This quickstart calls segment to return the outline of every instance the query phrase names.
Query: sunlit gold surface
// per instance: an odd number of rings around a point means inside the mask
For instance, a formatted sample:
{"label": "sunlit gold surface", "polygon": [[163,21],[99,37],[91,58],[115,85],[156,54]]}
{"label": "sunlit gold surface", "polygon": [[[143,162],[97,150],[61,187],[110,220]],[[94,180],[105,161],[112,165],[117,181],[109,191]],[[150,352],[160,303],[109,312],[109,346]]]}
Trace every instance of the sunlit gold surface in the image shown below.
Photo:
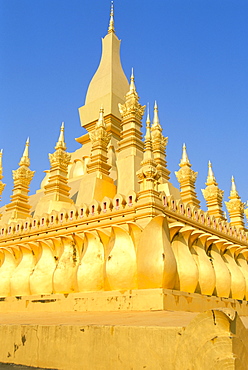
{"label": "sunlit gold surface", "polygon": [[[28,196],[29,185],[35,173],[29,169],[30,161],[27,142],[17,170],[13,171],[14,185],[10,203],[1,209],[0,234],[0,312],[77,312],[136,311],[141,314],[132,328],[129,320],[126,328],[116,323],[96,327],[91,322],[79,330],[74,324],[58,328],[56,319],[53,327],[22,327],[18,324],[4,328],[0,325],[0,338],[6,334],[6,347],[0,349],[0,361],[16,361],[35,366],[56,367],[60,369],[78,369],[81,362],[85,369],[121,369],[132,368],[163,369],[242,369],[243,364],[247,364],[247,331],[232,307],[241,315],[248,315],[248,233],[244,223],[244,214],[248,212],[240,198],[233,177],[229,200],[226,204],[230,219],[228,223],[222,209],[223,191],[219,189],[210,161],[206,185],[202,191],[207,204],[207,212],[202,211],[195,190],[197,172],[193,171],[184,145],[179,171],[175,172],[180,185],[180,191],[171,184],[166,158],[167,137],[163,135],[156,101],[152,120],[148,111],[144,141],[141,129],[145,106],[140,103],[135,83],[133,69],[129,85],[122,69],[119,52],[120,42],[115,34],[113,5],[112,3],[108,33],[104,38],[101,62],[89,85],[84,105],[79,110],[81,124],[88,132],[77,139],[82,146],[73,153],[67,153],[63,124],[53,153],[49,155],[50,168],[35,195]],[[188,311],[195,313],[183,326],[179,324],[173,329],[156,322],[156,328],[151,328],[154,321],[147,315],[147,323],[141,318],[144,311]],[[0,155],[0,196],[4,188],[1,150]],[[46,340],[52,345],[44,355],[43,344]]]}

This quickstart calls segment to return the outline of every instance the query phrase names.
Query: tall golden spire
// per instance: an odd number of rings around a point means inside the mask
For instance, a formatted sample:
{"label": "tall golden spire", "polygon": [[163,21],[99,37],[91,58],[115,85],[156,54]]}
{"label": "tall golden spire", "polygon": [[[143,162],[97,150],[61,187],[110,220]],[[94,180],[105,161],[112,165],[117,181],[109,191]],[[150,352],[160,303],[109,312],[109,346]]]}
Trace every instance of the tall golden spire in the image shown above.
{"label": "tall golden spire", "polygon": [[45,195],[49,195],[53,200],[60,201],[72,203],[71,199],[69,197],[69,192],[70,188],[67,184],[67,176],[68,166],[70,162],[71,156],[66,151],[66,145],[64,139],[64,123],[62,123],[60,130],[60,134],[57,142],[55,147],[55,151],[53,154],[49,154],[50,166],[51,164],[48,183],[45,187]]}
{"label": "tall golden spire", "polygon": [[99,178],[104,174],[108,176],[111,166],[107,163],[108,159],[107,155],[108,149],[107,149],[110,139],[110,134],[106,130],[106,125],[104,119],[104,110],[101,106],[100,110],[98,122],[96,124],[94,132],[90,132],[90,138],[92,143],[92,147],[91,152],[90,161],[87,166],[87,173],[96,173]]}
{"label": "tall golden spire", "polygon": [[110,18],[108,32],[109,33],[115,32],[114,27],[114,1],[111,1],[111,5]]}
{"label": "tall golden spire", "polygon": [[106,123],[104,117],[104,110],[102,105],[98,113],[98,120],[93,131],[89,132],[90,142],[91,140],[90,160],[86,166],[87,172],[84,176],[84,178],[78,192],[77,201],[79,203],[89,202],[93,200],[102,201],[104,197],[114,198],[116,194],[116,186],[111,176],[110,178],[111,162],[108,158],[108,151],[111,138],[111,133],[107,131]]}
{"label": "tall golden spire", "polygon": [[136,173],[138,178],[138,182],[140,185],[140,189],[138,195],[138,203],[140,207],[137,213],[138,218],[142,218],[148,220],[153,216],[160,212],[161,204],[158,191],[158,182],[161,176],[161,172],[158,170],[158,166],[153,156],[152,143],[151,128],[150,124],[149,107],[147,110],[146,129],[145,138],[143,159],[141,162],[140,169]]}
{"label": "tall golden spire", "polygon": [[244,229],[244,207],[245,203],[242,202],[237,191],[235,181],[233,176],[232,175],[231,182],[231,189],[229,199],[231,199],[227,202],[225,202],[230,218],[230,224],[237,227],[242,230]]}
{"label": "tall golden spire", "polygon": [[139,102],[139,97],[136,90],[133,69],[131,74],[129,90],[126,95],[126,99],[124,104],[119,104],[119,108],[122,118],[121,125],[122,129],[121,134],[121,139],[119,142],[119,146],[117,160],[119,169],[118,174],[118,193],[125,194],[129,191],[138,191],[139,189],[136,173],[140,168],[140,164],[143,158],[143,152],[144,144],[142,140],[142,136],[141,129],[142,125],[141,121],[144,113],[145,106],[141,106]]}
{"label": "tall golden spire", "polygon": [[[124,104],[125,100],[125,96],[129,89],[128,81],[125,75],[121,64],[120,55],[120,45],[121,41],[117,38],[114,28],[114,7],[112,1],[108,33],[102,40],[102,53],[100,63],[88,87],[84,105],[78,109],[82,128],[83,127],[89,132],[93,131],[99,116],[99,108],[102,104],[104,107],[104,115],[107,131],[111,132],[113,137],[119,140],[120,138],[121,126],[120,128],[121,115],[118,108],[118,104]],[[90,141],[89,136],[87,134],[77,139],[82,145]]]}
{"label": "tall golden spire", "polygon": [[[30,209],[31,207],[28,202],[28,198],[29,186],[35,172],[29,169],[30,164],[29,153],[29,138],[28,138],[25,145],[24,151],[19,163],[20,167],[16,170],[12,171],[13,175],[14,185],[13,189],[13,193],[11,197],[11,202],[6,207],[6,212],[10,222],[12,218],[13,219],[22,219],[30,217]],[[9,213],[11,214],[9,218]]]}
{"label": "tall golden spire", "polygon": [[181,197],[184,203],[187,203],[198,208],[199,208],[200,203],[197,197],[195,190],[195,183],[197,176],[198,173],[193,171],[191,168],[191,166],[187,153],[185,144],[183,144],[182,157],[179,166],[180,166],[180,170],[176,172],[175,173],[176,176],[180,185],[181,193]]}
{"label": "tall golden spire", "polygon": [[57,142],[55,146],[55,151],[53,154],[49,154],[50,168],[48,179],[48,183],[44,187],[44,196],[40,198],[35,210],[35,215],[41,216],[44,213],[48,213],[54,210],[59,211],[63,208],[69,208],[74,203],[70,198],[70,188],[68,185],[68,166],[70,162],[71,158],[70,154],[66,152],[66,146],[64,136],[64,122],[62,122],[60,129],[60,133]]}
{"label": "tall golden spire", "polygon": [[152,143],[154,158],[158,166],[159,172],[160,170],[162,175],[161,178],[161,182],[162,184],[168,181],[169,179],[170,172],[166,167],[167,164],[166,159],[166,146],[168,142],[168,137],[164,137],[162,133],[162,128],[160,124],[158,113],[158,106],[156,101],[155,100],[154,109],[154,114],[153,123],[151,128],[152,132]]}
{"label": "tall golden spire", "polygon": [[218,187],[218,183],[217,183],[212,169],[212,165],[210,161],[209,160],[208,167],[208,174],[206,183],[207,187],[204,189],[202,189],[202,193],[206,201],[209,214],[213,215],[217,218],[222,219],[224,219],[224,216],[222,208],[222,203],[224,191],[220,190]]}
{"label": "tall golden spire", "polygon": [[5,184],[1,181],[3,178],[3,172],[2,161],[3,149],[1,149],[0,154],[0,198],[1,200],[1,196],[6,184]]}

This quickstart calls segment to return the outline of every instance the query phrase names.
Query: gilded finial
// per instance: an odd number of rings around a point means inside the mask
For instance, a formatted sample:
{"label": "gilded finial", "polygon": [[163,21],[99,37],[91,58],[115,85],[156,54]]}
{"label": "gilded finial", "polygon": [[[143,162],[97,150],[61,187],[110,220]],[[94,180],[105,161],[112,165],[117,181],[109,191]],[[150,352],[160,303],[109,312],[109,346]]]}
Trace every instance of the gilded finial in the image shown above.
{"label": "gilded finial", "polygon": [[134,69],[132,68],[131,76],[130,81],[130,92],[136,92],[136,89],[134,75]]}
{"label": "gilded finial", "polygon": [[96,128],[98,127],[102,127],[106,128],[106,125],[104,119],[104,110],[103,106],[101,106],[99,116],[98,122],[96,124]]}
{"label": "gilded finial", "polygon": [[185,142],[183,145],[182,156],[180,164],[179,163],[180,167],[181,167],[185,165],[189,165],[191,167],[190,161],[189,161],[186,149],[186,147]]}
{"label": "gilded finial", "polygon": [[150,111],[149,107],[149,103],[147,103],[147,114],[146,125],[148,125],[148,123],[150,127],[150,122],[151,122],[150,119],[150,114],[149,109]]}
{"label": "gilded finial", "polygon": [[213,185],[211,184],[217,185],[217,184],[212,168],[211,160],[210,162],[209,160],[208,165],[208,173],[206,185]]}
{"label": "gilded finial", "polygon": [[110,18],[108,32],[109,33],[115,32],[114,25],[114,3],[115,2],[111,1],[111,5]]}
{"label": "gilded finial", "polygon": [[64,122],[62,122],[60,130],[60,134],[57,142],[55,148],[57,150],[59,149],[66,150],[66,146],[64,138]]}
{"label": "gilded finial", "polygon": [[153,128],[157,128],[161,129],[160,123],[158,115],[158,108],[157,103],[155,100],[154,109],[154,115],[152,128],[155,129]]}
{"label": "gilded finial", "polygon": [[19,163],[19,166],[25,165],[28,166],[30,165],[29,154],[29,147],[30,143],[29,136],[26,141],[25,146],[23,153],[23,154]]}
{"label": "gilded finial", "polygon": [[231,188],[230,195],[230,199],[233,198],[237,198],[237,197],[239,198],[235,182],[234,177],[235,176],[232,176],[231,181]]}
{"label": "gilded finial", "polygon": [[[145,139],[144,152],[144,160],[143,163],[145,163],[144,161],[149,160],[153,160],[152,145],[151,126],[149,111],[149,102],[147,105],[147,112],[146,127],[146,131],[144,139]],[[156,163],[155,162],[152,164],[156,166]]]}
{"label": "gilded finial", "polygon": [[149,103],[147,103],[147,112],[146,127],[145,141],[150,140],[151,140],[151,131],[150,122],[149,107]]}
{"label": "gilded finial", "polygon": [[237,191],[235,181],[233,176],[232,175],[231,182],[231,191]]}

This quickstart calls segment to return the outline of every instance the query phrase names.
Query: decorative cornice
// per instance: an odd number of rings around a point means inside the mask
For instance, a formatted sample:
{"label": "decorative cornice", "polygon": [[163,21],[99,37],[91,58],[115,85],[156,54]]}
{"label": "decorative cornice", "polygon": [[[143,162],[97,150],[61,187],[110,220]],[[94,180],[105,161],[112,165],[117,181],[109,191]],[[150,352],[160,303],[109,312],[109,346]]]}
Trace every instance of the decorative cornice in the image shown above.
{"label": "decorative cornice", "polygon": [[57,149],[53,154],[49,154],[49,158],[50,164],[52,168],[57,166],[62,167],[67,169],[68,166],[71,160],[71,155],[63,150],[64,149]]}
{"label": "decorative cornice", "polygon": [[32,171],[26,166],[23,165],[17,169],[12,171],[13,177],[13,179],[15,183],[18,182],[18,183],[28,187],[34,175],[35,171]]}
{"label": "decorative cornice", "polygon": [[177,179],[180,184],[186,181],[188,181],[194,183],[195,183],[196,180],[198,175],[198,172],[193,171],[190,167],[185,167],[187,166],[183,167],[178,171],[175,172]]}

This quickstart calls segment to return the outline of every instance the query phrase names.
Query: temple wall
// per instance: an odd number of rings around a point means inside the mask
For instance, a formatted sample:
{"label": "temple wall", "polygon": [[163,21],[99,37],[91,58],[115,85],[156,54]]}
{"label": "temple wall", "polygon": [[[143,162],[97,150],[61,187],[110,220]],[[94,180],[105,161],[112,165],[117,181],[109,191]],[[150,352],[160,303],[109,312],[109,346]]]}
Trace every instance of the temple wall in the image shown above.
{"label": "temple wall", "polygon": [[0,297],[39,295],[46,294],[107,291],[160,288],[177,290],[183,292],[243,300],[247,299],[247,274],[248,268],[246,256],[247,244],[247,234],[223,222],[219,223],[207,214],[169,198],[162,196],[161,202],[164,206],[162,214],[155,217],[143,228],[139,224],[139,220],[136,214],[139,205],[134,192],[125,198],[117,194],[113,200],[106,198],[101,203],[94,200],[91,204],[80,207],[73,206],[71,211],[52,212],[39,218],[32,218],[7,225],[0,230],[0,248],[1,254],[0,277]]}

